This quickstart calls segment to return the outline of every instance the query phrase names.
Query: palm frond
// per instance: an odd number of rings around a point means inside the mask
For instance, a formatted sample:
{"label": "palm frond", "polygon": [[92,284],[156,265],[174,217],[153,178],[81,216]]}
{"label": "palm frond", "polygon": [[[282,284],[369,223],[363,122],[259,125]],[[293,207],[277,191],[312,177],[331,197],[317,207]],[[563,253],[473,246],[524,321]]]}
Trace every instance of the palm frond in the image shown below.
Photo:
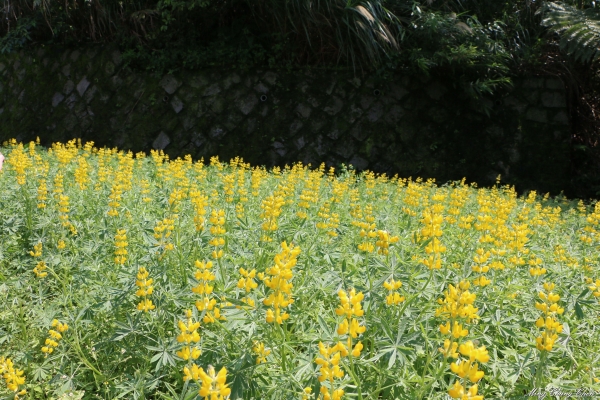
{"label": "palm frond", "polygon": [[541,10],[543,16],[542,21],[542,25],[546,27],[551,31],[560,35],[560,48],[576,59],[584,63],[595,61],[600,58],[600,11],[594,8],[578,9],[562,2],[546,2]]}

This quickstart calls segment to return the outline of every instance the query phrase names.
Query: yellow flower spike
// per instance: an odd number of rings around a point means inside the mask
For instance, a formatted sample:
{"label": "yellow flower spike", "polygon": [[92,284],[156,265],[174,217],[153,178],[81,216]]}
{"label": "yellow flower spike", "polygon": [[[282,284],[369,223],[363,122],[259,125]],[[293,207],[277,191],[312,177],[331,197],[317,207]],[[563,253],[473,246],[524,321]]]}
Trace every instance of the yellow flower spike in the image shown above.
{"label": "yellow flower spike", "polygon": [[145,267],[139,267],[136,277],[137,279],[135,283],[139,289],[135,292],[136,296],[141,298],[140,302],[137,306],[137,310],[145,312],[155,309],[155,305],[153,304],[151,299],[147,299],[153,292],[154,287],[152,286],[153,282],[153,278],[149,278],[149,273]]}
{"label": "yellow flower spike", "polygon": [[271,354],[271,350],[267,349],[265,349],[264,343],[256,342],[255,340],[254,345],[252,351],[257,355],[256,362],[256,364],[266,363],[266,357]]}
{"label": "yellow flower spike", "polygon": [[201,386],[198,394],[201,396],[211,400],[222,400],[231,394],[231,390],[226,383],[227,377],[227,369],[224,367],[220,370],[218,374],[215,374],[215,370],[213,366],[209,365],[206,372],[201,368],[199,369],[198,374],[199,379],[201,382]]}
{"label": "yellow flower spike", "polygon": [[46,263],[43,261],[39,261],[34,268],[33,271],[38,278],[44,278],[49,274],[46,272],[45,271],[47,267]]}
{"label": "yellow flower spike", "polygon": [[284,320],[289,319],[289,314],[281,309],[291,305],[294,301],[292,295],[293,284],[289,281],[293,278],[292,268],[297,264],[297,257],[300,253],[300,249],[292,245],[288,246],[286,242],[282,242],[281,246],[283,251],[274,257],[275,265],[267,269],[266,273],[271,277],[265,277],[264,281],[266,286],[271,289],[266,299],[263,300],[263,304],[270,307],[267,311],[266,319],[268,323],[276,322],[278,324],[282,324]]}
{"label": "yellow flower spike", "polygon": [[66,332],[68,329],[68,324],[59,322],[56,318],[51,323],[51,327],[57,329],[49,329],[48,334],[50,337],[46,338],[44,344],[46,345],[41,348],[41,350],[46,356],[54,351],[54,349],[58,347],[60,341],[63,337],[62,333]]}
{"label": "yellow flower spike", "polygon": [[12,361],[8,358],[0,357],[0,374],[4,379],[8,390],[12,391],[14,395],[14,399],[18,400],[20,395],[21,396],[25,395],[27,391],[24,389],[20,390],[20,386],[25,384],[24,371],[16,369]]}

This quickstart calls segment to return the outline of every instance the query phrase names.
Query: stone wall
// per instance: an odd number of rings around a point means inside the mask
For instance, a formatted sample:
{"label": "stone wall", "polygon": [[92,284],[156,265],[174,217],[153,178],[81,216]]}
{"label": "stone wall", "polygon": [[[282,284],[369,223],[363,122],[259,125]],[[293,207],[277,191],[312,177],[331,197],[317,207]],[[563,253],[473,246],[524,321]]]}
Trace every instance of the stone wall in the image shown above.
{"label": "stone wall", "polygon": [[330,165],[351,164],[356,168],[409,176],[436,177],[438,182],[465,178],[483,184],[492,183],[498,174],[518,188],[557,192],[567,187],[569,179],[569,124],[565,101],[565,90],[561,81],[552,77],[534,77],[516,80],[514,88],[484,101],[491,111],[488,117],[478,105],[462,97],[452,82],[441,79],[418,79],[400,74],[385,79],[342,71],[307,69],[296,71],[257,70],[203,70],[156,77],[124,68],[120,52],[114,49],[87,48],[82,50],[39,49],[0,58],[0,141],[15,137],[26,142],[39,136],[44,144],[79,137],[103,145],[138,150],[163,149],[172,157],[190,153],[196,158],[218,155],[224,160],[238,155],[254,165],[279,165],[301,161],[315,165],[323,161]]}

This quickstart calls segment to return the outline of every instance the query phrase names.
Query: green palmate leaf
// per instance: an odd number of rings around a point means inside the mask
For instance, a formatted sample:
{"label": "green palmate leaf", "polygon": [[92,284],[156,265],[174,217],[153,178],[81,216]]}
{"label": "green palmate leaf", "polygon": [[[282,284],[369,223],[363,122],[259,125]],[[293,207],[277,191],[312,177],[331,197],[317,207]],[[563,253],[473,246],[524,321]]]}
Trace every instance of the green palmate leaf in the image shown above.
{"label": "green palmate leaf", "polygon": [[600,57],[600,11],[595,8],[588,8],[580,9],[563,2],[545,2],[541,12],[543,17],[542,21],[542,25],[546,27],[551,31],[560,35],[560,45],[562,49],[579,61],[585,63],[595,61]]}

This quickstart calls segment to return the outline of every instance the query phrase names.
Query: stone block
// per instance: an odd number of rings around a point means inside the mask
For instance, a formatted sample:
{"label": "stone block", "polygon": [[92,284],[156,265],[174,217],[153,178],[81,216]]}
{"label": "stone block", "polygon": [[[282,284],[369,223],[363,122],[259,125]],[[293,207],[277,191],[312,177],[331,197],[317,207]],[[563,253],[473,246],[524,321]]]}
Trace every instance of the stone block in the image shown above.
{"label": "stone block", "polygon": [[543,92],[541,96],[541,102],[544,107],[555,108],[562,108],[566,107],[566,100],[564,92]]}
{"label": "stone block", "polygon": [[313,108],[318,108],[321,103],[321,101],[316,98],[312,96],[307,96],[305,99],[306,102],[310,104]]}
{"label": "stone block", "polygon": [[333,116],[340,112],[343,106],[343,103],[341,99],[336,96],[332,96],[332,97],[325,107],[324,106],[323,111],[332,116]]}
{"label": "stone block", "polygon": [[547,123],[548,122],[546,110],[538,108],[530,108],[526,113],[526,119],[531,121],[543,123]]}
{"label": "stone block", "polygon": [[244,115],[248,115],[254,108],[257,104],[258,103],[258,99],[255,94],[252,93],[245,96],[238,99],[237,99],[236,103],[238,107],[238,108]]}
{"label": "stone block", "polygon": [[525,78],[522,85],[523,88],[530,88],[528,89],[535,88],[543,88],[544,86],[544,78],[536,77],[531,77],[529,78]]}
{"label": "stone block", "polygon": [[114,75],[113,77],[109,79],[109,88],[114,91],[118,90],[122,85],[123,84],[123,80],[117,75]]}
{"label": "stone block", "polygon": [[259,82],[254,88],[255,91],[261,94],[266,94],[269,92],[269,88],[266,86],[261,82]]}
{"label": "stone block", "polygon": [[347,120],[350,124],[353,124],[356,120],[362,116],[363,112],[361,108],[354,104],[350,104]]}
{"label": "stone block", "polygon": [[214,83],[204,90],[203,95],[203,96],[207,97],[208,96],[213,96],[221,92],[221,89],[218,83]]}
{"label": "stone block", "polygon": [[183,102],[182,101],[179,97],[175,96],[173,96],[170,102],[170,104],[175,113],[178,114],[181,112],[184,106]]}
{"label": "stone block", "polygon": [[191,142],[197,147],[199,147],[203,145],[207,140],[201,133],[195,132],[191,135]]}
{"label": "stone block", "polygon": [[277,82],[277,75],[275,72],[269,71],[263,75],[262,79],[266,81],[268,84],[273,85]]}
{"label": "stone block", "polygon": [[303,126],[303,122],[299,120],[295,120],[291,123],[289,131],[290,136],[291,136],[298,132]]}
{"label": "stone block", "polygon": [[178,94],[178,96],[182,99],[184,103],[188,104],[192,102],[197,99],[197,92],[184,85],[179,89]]}
{"label": "stone block", "polygon": [[512,96],[508,96],[503,99],[503,101],[504,105],[512,110],[513,110],[519,113],[523,113],[526,109],[528,105],[524,102],[523,102]]}
{"label": "stone block", "polygon": [[80,120],[80,124],[79,124],[82,131],[86,131],[92,124],[92,122],[93,122],[91,118],[87,116],[85,116]]}
{"label": "stone block", "polygon": [[283,143],[276,141],[272,143],[272,147],[277,154],[281,157],[284,157],[287,153],[287,151],[285,146]]}
{"label": "stone block", "polygon": [[58,92],[56,92],[53,97],[52,100],[52,107],[55,107],[63,101],[65,97],[64,95]]}
{"label": "stone block", "polygon": [[560,112],[556,113],[552,119],[553,122],[563,125],[568,125],[569,123],[569,118],[567,113],[565,112],[567,111],[558,111]]}
{"label": "stone block", "polygon": [[224,111],[225,107],[225,102],[223,98],[222,97],[218,97],[216,98],[215,98],[211,105],[211,110],[216,114],[220,114]]}
{"label": "stone block", "polygon": [[379,103],[375,103],[367,112],[367,116],[366,114],[367,119],[371,122],[376,122],[380,119],[384,112],[384,107],[382,103],[378,102]]}
{"label": "stone block", "polygon": [[63,121],[63,125],[65,130],[69,132],[73,131],[78,122],[77,118],[72,114],[68,114]]}
{"label": "stone block", "polygon": [[397,105],[393,105],[385,115],[384,119],[385,121],[386,122],[390,124],[394,124],[398,122],[404,116],[405,112],[403,108],[401,106]]}
{"label": "stone block", "polygon": [[200,89],[206,87],[210,82],[207,78],[207,77],[201,75],[199,76],[195,76],[190,79],[189,84],[192,88],[196,89]]}
{"label": "stone block", "polygon": [[349,160],[348,164],[353,166],[355,170],[362,171],[360,170],[365,170],[369,164],[369,162],[365,159],[357,155],[355,155]]}
{"label": "stone block", "polygon": [[539,102],[539,91],[535,90],[528,90],[530,91],[525,91],[523,95],[527,102],[531,105],[537,106]]}
{"label": "stone block", "polygon": [[159,83],[160,86],[170,95],[174,93],[181,86],[182,82],[178,80],[172,75],[169,74],[164,76]]}
{"label": "stone block", "polygon": [[327,136],[333,140],[335,140],[339,138],[341,134],[339,130],[338,129],[334,129],[328,133]]}
{"label": "stone block", "polygon": [[350,135],[360,141],[363,141],[368,138],[369,134],[368,130],[364,127],[362,123],[359,122],[350,129]]}
{"label": "stone block", "polygon": [[169,137],[166,133],[161,131],[157,137],[155,139],[152,144],[153,149],[158,150],[163,150],[169,145],[171,141]]}
{"label": "stone block", "polygon": [[257,83],[258,79],[258,77],[254,76],[250,76],[246,78],[244,84],[247,88],[251,88],[252,87]]}
{"label": "stone block", "polygon": [[248,134],[252,133],[256,128],[257,126],[257,120],[254,118],[249,118],[246,122],[246,126],[245,133]]}
{"label": "stone block", "polygon": [[71,65],[69,64],[65,64],[61,69],[62,74],[68,78],[70,78],[71,74]]}
{"label": "stone block", "polygon": [[301,150],[306,144],[306,142],[303,136],[300,137],[294,140],[294,145],[296,146],[297,150]]}
{"label": "stone block", "polygon": [[376,99],[372,96],[368,95],[363,95],[360,100],[359,103],[360,103],[360,107],[364,110],[368,109],[375,100]]}
{"label": "stone block", "polygon": [[546,78],[545,86],[547,89],[556,90],[564,90],[565,86],[561,79],[557,78]]}
{"label": "stone block", "polygon": [[69,79],[65,84],[63,87],[63,92],[65,96],[66,96],[70,95],[73,90],[74,88],[75,90],[75,83],[73,83],[73,81]]}
{"label": "stone block", "polygon": [[403,99],[409,92],[406,88],[400,85],[393,83],[391,86],[390,91],[390,95],[395,99],[399,101]]}
{"label": "stone block", "polygon": [[83,95],[87,89],[89,87],[90,83],[85,76],[81,79],[81,80],[77,85],[77,90],[80,96],[84,96]]}
{"label": "stone block", "polygon": [[209,132],[209,136],[214,139],[219,139],[225,136],[227,132],[225,129],[219,126],[215,126],[211,128]]}
{"label": "stone block", "polygon": [[229,89],[233,84],[238,84],[241,80],[240,76],[236,73],[234,72],[226,78],[223,81],[222,85],[225,90]]}
{"label": "stone block", "polygon": [[321,135],[320,134],[317,138],[316,142],[312,144],[312,147],[317,154],[321,157],[325,156],[329,151],[331,147],[331,146],[325,138]]}
{"label": "stone block", "polygon": [[295,110],[295,113],[299,116],[305,119],[307,119],[310,117],[312,110],[309,106],[303,103],[299,103]]}
{"label": "stone block", "polygon": [[182,120],[182,125],[185,131],[192,129],[195,125],[196,119],[192,116],[190,115],[186,115]]}
{"label": "stone block", "polygon": [[331,95],[336,84],[336,82],[334,81],[332,81],[329,86],[325,91],[328,94],[326,95]]}
{"label": "stone block", "polygon": [[233,130],[242,122],[244,118],[239,114],[234,112],[230,112],[227,116],[227,118],[224,124],[225,128],[229,131]]}
{"label": "stone block", "polygon": [[77,98],[74,92],[66,99],[65,103],[68,108],[72,110],[75,105],[77,100]]}
{"label": "stone block", "polygon": [[335,146],[333,147],[333,151],[336,155],[337,154],[345,159],[347,159],[352,156],[355,152],[355,148],[354,141],[352,140],[343,140],[338,142],[337,142]]}

